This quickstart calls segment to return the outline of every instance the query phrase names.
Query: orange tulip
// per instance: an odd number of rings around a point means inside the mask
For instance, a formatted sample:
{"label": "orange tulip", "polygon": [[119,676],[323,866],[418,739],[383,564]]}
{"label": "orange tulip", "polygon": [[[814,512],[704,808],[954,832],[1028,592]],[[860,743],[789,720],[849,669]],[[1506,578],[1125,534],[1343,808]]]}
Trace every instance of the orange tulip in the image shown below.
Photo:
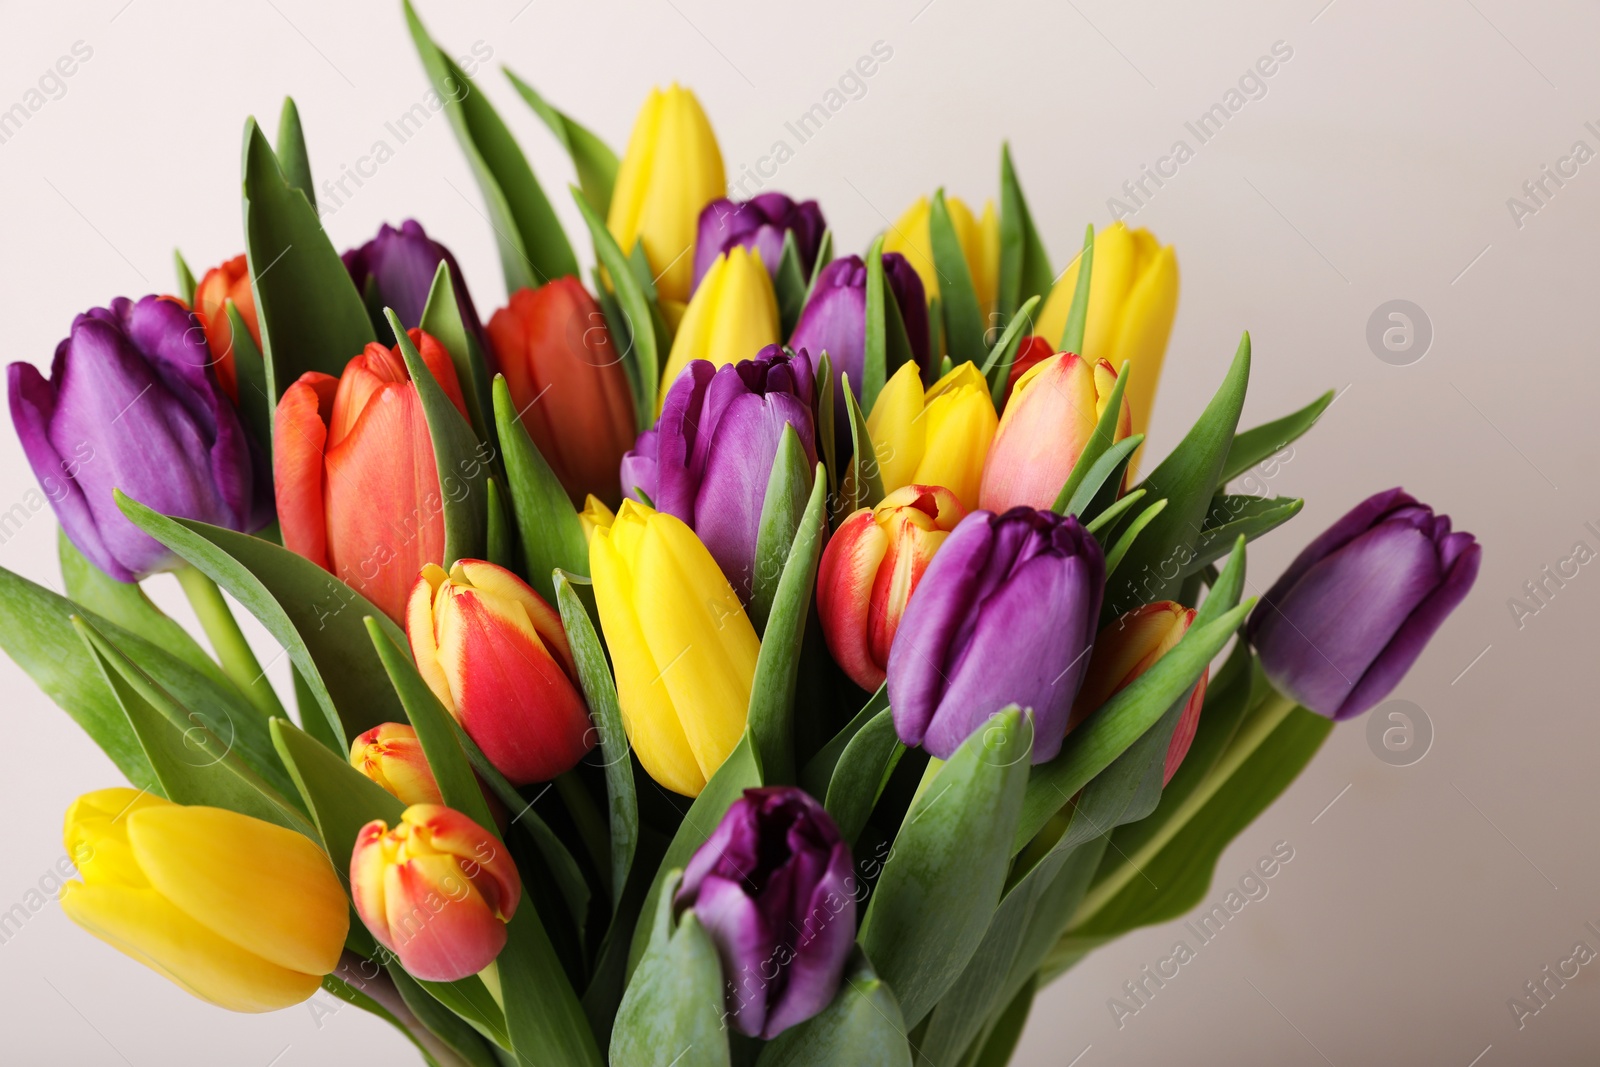
{"label": "orange tulip", "polygon": [[536,289],[521,289],[490,320],[487,331],[524,427],[576,505],[591,492],[613,506],[621,500],[618,465],[635,440],[634,408],[627,377],[598,305],[574,277],[562,277]]}
{"label": "orange tulip", "polygon": [[351,743],[350,762],[353,767],[407,805],[442,803],[442,795],[414,728],[401,723],[383,723],[361,734]]}
{"label": "orange tulip", "polygon": [[225,303],[229,298],[233,301],[257,348],[261,345],[260,334],[246,257],[242,254],[207,271],[195,288],[193,310],[199,318],[214,362],[213,366],[219,383],[234,403],[238,403],[237,376],[233,353],[232,325],[226,313]]}
{"label": "orange tulip", "polygon": [[[340,378],[309,371],[286,390],[276,410],[274,465],[277,508],[285,546],[334,573],[399,623],[404,621],[406,600],[423,564],[443,562],[444,530],[441,497],[434,454],[421,403],[398,349],[371,343],[349,362]],[[466,413],[460,386],[448,352],[433,338],[415,329],[407,332],[430,370],[464,418]]]}

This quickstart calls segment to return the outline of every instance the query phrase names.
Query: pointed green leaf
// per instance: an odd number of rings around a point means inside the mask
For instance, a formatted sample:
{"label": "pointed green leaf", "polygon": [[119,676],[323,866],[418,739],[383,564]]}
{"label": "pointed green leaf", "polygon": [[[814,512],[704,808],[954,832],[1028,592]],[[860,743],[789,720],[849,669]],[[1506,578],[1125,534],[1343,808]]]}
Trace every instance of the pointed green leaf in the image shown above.
{"label": "pointed green leaf", "polygon": [[834,390],[835,386],[831,356],[824,350],[817,354],[815,361],[816,403],[816,438],[820,459],[826,469],[830,499],[836,492],[836,443]]}
{"label": "pointed green leaf", "polygon": [[238,392],[238,410],[247,432],[259,443],[270,460],[273,446],[273,418],[275,404],[269,397],[265,361],[233,300],[225,300],[225,313],[229,321],[233,364]]}
{"label": "pointed green leaf", "polygon": [[912,1058],[902,1014],[892,990],[873,970],[870,962],[858,948],[847,966],[843,983],[833,1001],[819,1014],[783,1032],[764,1047],[755,1067],[830,1067],[847,1063],[855,1067],[912,1067]]}
{"label": "pointed green leaf", "polygon": [[512,1047],[525,1065],[557,1063],[574,1067],[602,1067],[602,1058],[580,1003],[563,969],[525,887],[517,912],[507,926],[508,940],[497,961],[504,990],[506,1023]]}
{"label": "pointed green leaf", "polygon": [[[1102,462],[1103,457],[1118,443],[1115,436],[1130,370],[1129,362],[1124,361],[1111,394],[1094,430],[1074,464],[1053,508],[1056,512],[1084,517],[1084,509],[1101,491],[1111,470],[1120,460]],[[1121,456],[1129,455],[1137,445],[1126,446]],[[1113,484],[1120,490],[1121,477]]]}
{"label": "pointed green leaf", "polygon": [[953,364],[968,361],[979,364],[984,356],[985,322],[968,265],[950,217],[943,190],[939,188],[932,199],[928,221],[930,241],[943,309],[946,347]]}
{"label": "pointed green leaf", "polygon": [[566,150],[574,165],[583,194],[595,211],[602,216],[608,213],[619,162],[618,157],[597,135],[548,103],[530,86],[508,68],[502,66],[502,71],[522,98],[542,120]]}
{"label": "pointed green leaf", "polygon": [[1000,248],[997,310],[1009,322],[1020,305],[1034,297],[1045,298],[1051,289],[1053,277],[1047,252],[1037,231],[1010,157],[1009,145],[1003,141],[1001,152],[999,232]]}
{"label": "pointed green leaf", "polygon": [[516,570],[514,542],[511,533],[511,518],[500,481],[491,475],[486,482],[487,498],[487,561],[510,570]]}
{"label": "pointed green leaf", "polygon": [[422,330],[440,342],[450,356],[466,405],[470,423],[479,440],[492,445],[495,439],[486,415],[490,408],[490,389],[486,360],[477,336],[465,326],[447,261],[440,259],[419,325]]}
{"label": "pointed green leaf", "polygon": [[173,252],[175,271],[177,278],[179,296],[189,305],[193,307],[196,284],[196,280],[193,274],[180,251],[175,248]]}
{"label": "pointed green leaf", "polygon": [[58,528],[58,554],[65,593],[70,600],[122,628],[141,635],[222,687],[232,687],[231,683],[218,665],[184,628],[154,605],[138,583],[126,583],[110,578],[88,561],[62,530]]}
{"label": "pointed green leaf", "polygon": [[1147,491],[1143,489],[1136,489],[1119,498],[1116,503],[1102,511],[1084,525],[1091,534],[1098,534],[1103,530],[1109,530],[1114,522],[1124,516],[1130,509],[1147,495]]}
{"label": "pointed green leaf", "polygon": [[1335,391],[1329,390],[1305,407],[1287,416],[1236,434],[1219,479],[1219,487],[1228,483],[1256,464],[1280,451],[1310,429],[1336,397]]}
{"label": "pointed green leaf", "polygon": [[841,389],[845,398],[852,443],[852,458],[846,470],[842,489],[845,498],[837,516],[840,520],[859,508],[876,506],[885,495],[876,451],[867,429],[866,421],[850,387],[848,372],[841,372]]}
{"label": "pointed green leaf", "polygon": [[1033,328],[1033,313],[1040,301],[1040,297],[1032,296],[1010,320],[983,364],[982,371],[989,385],[991,395],[997,412],[1003,409],[1007,385],[1016,354],[1021,344]]}
{"label": "pointed green leaf", "polygon": [[522,425],[503,376],[496,376],[493,388],[495,417],[508,481],[508,489],[531,586],[549,603],[556,598],[552,574],[557,567],[587,577],[589,569],[587,544],[580,521],[566,493]]}
{"label": "pointed green leaf", "polygon": [[807,296],[809,280],[802,267],[794,231],[789,229],[785,234],[779,266],[772,280],[779,310],[781,336],[790,337],[797,322]]}
{"label": "pointed green leaf", "polygon": [[865,410],[870,411],[885,383],[900,366],[914,357],[899,308],[885,277],[882,259],[883,236],[879,235],[869,251],[866,264],[865,321],[865,344],[860,403]]}
{"label": "pointed green leaf", "polygon": [[[397,959],[391,958],[386,965],[385,970],[405,1005],[427,1031],[422,1040],[431,1035],[471,1067],[499,1067],[499,1061],[475,1029],[428,992],[400,966]],[[429,1067],[440,1067],[439,1058],[433,1057]],[[411,1034],[413,1041],[419,1041],[418,1035]]]}
{"label": "pointed green leaf", "polygon": [[1128,462],[1133,452],[1143,443],[1144,435],[1134,434],[1106,448],[1093,463],[1083,470],[1082,478],[1068,495],[1065,488],[1072,486],[1072,477],[1077,475],[1079,470],[1076,466],[1057,501],[1058,513],[1078,515],[1092,520],[1100,514],[1094,510],[1094,504],[1106,497],[1116,498]]}
{"label": "pointed green leaf", "polygon": [[858,714],[813,756],[802,771],[799,785],[814,797],[825,797],[839,760],[851,740],[870,722],[888,707],[886,686],[881,684]]}
{"label": "pointed green leaf", "polygon": [[308,152],[297,108],[292,97],[286,97],[279,117],[276,152],[281,168],[289,185],[303,193],[312,209],[317,206]]}
{"label": "pointed green leaf", "polygon": [[836,823],[844,839],[854,843],[865,825],[891,774],[906,750],[897,735],[890,711],[886,705],[856,731],[841,749],[825,793],[825,807]]}
{"label": "pointed green leaf", "polygon": [[802,305],[808,302],[815,289],[819,277],[822,271],[833,259],[833,234],[830,227],[824,231],[819,243],[818,250],[807,284],[805,300]]}
{"label": "pointed green leaf", "polygon": [[792,425],[784,425],[764,497],[759,524],[755,563],[747,612],[758,634],[765,630],[769,612],[812,490],[813,475],[800,440]]}
{"label": "pointed green leaf", "polygon": [[640,283],[604,221],[583,197],[580,190],[574,187],[572,192],[591,235],[597,260],[615,288],[615,300],[626,326],[626,333],[618,333],[613,323],[613,343],[621,347],[622,361],[637,389],[634,399],[638,429],[647,430],[655,423],[662,368],[662,350],[667,344],[666,334],[656,330],[659,314],[653,298]]}
{"label": "pointed green leaf", "polygon": [[1073,297],[1065,323],[1060,350],[1081,355],[1082,344],[1085,331],[1094,254],[1095,228],[1090,224],[1086,229],[1083,247],[1078,260],[1079,266]]}
{"label": "pointed green leaf", "polygon": [[[670,1063],[678,1067],[726,1067],[730,1062],[727,1031],[724,1019],[723,977],[717,950],[693,911],[685,912],[674,931],[644,957],[627,988],[616,1016],[609,1053],[612,1067],[655,1067]],[[670,900],[662,899],[660,909],[670,909]]]}
{"label": "pointed green leaf", "polygon": [[1110,551],[1105,554],[1105,570],[1108,578],[1115,573],[1134,543],[1141,534],[1167,506],[1167,499],[1160,499],[1149,505],[1132,520],[1120,534]]}
{"label": "pointed green leaf", "polygon": [[1254,540],[1290,520],[1303,509],[1304,499],[1279,497],[1271,498],[1219,494],[1214,497],[1203,528],[1193,547],[1193,556],[1184,567],[1185,576],[1196,573],[1229,551],[1238,537]]}

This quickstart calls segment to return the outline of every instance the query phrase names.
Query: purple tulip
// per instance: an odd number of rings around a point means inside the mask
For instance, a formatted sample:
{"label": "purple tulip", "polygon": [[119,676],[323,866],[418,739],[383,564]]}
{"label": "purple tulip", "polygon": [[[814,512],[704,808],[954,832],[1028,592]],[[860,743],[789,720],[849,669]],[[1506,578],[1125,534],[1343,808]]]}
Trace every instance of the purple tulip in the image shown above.
{"label": "purple tulip", "polygon": [[797,203],[781,192],[761,193],[743,204],[722,197],[709,202],[699,214],[695,251],[692,292],[721,253],[737,246],[753,249],[760,257],[769,275],[775,276],[780,265],[785,236],[789,231],[794,233],[802,271],[809,279],[826,225],[816,201],[809,200]]}
{"label": "purple tulip", "polygon": [[1309,709],[1335,720],[1345,720],[1371,708],[1392,691],[1452,610],[1465,598],[1478,573],[1482,551],[1471,534],[1451,531],[1451,522],[1397,487],[1366,499],[1314,540],[1299,555],[1253,611],[1247,632],[1274,687]]}
{"label": "purple tulip", "polygon": [[147,296],[135,303],[124,297],[75,317],[69,337],[58,345],[48,381],[32,364],[17,362],[8,367],[11,414],[24,451],[69,538],[90,561],[115,579],[129,583],[177,565],[177,557],[122,516],[112,496],[115,488],[162,513],[248,532],[266,524],[272,514],[272,484],[262,456],[250,444],[234,409],[211,370],[212,357],[199,322],[189,310],[170,298]]}
{"label": "purple tulip", "polygon": [[659,511],[674,515],[693,528],[744,602],[750,597],[760,516],[773,463],[786,424],[795,427],[810,465],[816,462],[813,422],[815,383],[811,361],[805,351],[790,357],[778,345],[768,345],[754,358],[716,368],[705,360],[693,360],[669,389],[655,428],[642,434],[620,464],[624,493],[637,500],[641,489]]}
{"label": "purple tulip", "polygon": [[718,950],[727,988],[726,1009],[733,1025],[745,1035],[767,1039],[817,1014],[831,1002],[838,989],[856,934],[856,900],[850,848],[823,807],[801,790],[787,785],[748,789],[730,807],[717,828],[688,863],[674,903],[681,909],[692,908]]}
{"label": "purple tulip", "polygon": [[476,337],[485,353],[491,351],[457,260],[446,247],[428,237],[420,223],[408,219],[397,229],[385,222],[373,240],[342,253],[345,266],[374,316],[380,337],[389,338],[390,331],[382,316],[384,306],[393,309],[407,330],[419,326],[439,263],[447,262],[463,323]]}
{"label": "purple tulip", "polygon": [[1102,549],[1076,518],[1020,505],[1000,515],[977,509],[957,524],[927,567],[904,612],[886,663],[888,694],[898,735],[908,745],[921,745],[933,755],[946,760],[996,712],[1011,704],[1032,709],[1035,725],[1034,764],[1056,757],[1066,732],[1070,710],[1088,664],[1102,600],[1105,572]]}

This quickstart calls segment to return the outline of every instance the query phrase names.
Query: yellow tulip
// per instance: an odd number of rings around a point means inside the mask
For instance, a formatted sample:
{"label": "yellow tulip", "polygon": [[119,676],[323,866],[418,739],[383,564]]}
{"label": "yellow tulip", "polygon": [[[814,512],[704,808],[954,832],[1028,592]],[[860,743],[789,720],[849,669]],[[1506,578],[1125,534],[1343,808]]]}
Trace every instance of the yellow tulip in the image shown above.
{"label": "yellow tulip", "polygon": [[[986,202],[981,217],[976,219],[962,199],[946,196],[946,205],[973,282],[980,308],[985,317],[995,308],[997,297],[999,246],[998,219],[992,201]],[[885,235],[884,251],[903,254],[918,273],[930,300],[939,294],[938,276],[934,263],[929,227],[931,204],[928,198],[921,197],[903,213]]]}
{"label": "yellow tulip", "polygon": [[615,513],[593,494],[586,496],[585,506],[578,516],[586,541],[592,540],[594,533],[597,529],[609,528],[615,519]]}
{"label": "yellow tulip", "polygon": [[[1124,361],[1129,362],[1132,376],[1124,390],[1132,416],[1132,432],[1144,433],[1149,425],[1163,360],[1176,311],[1179,289],[1178,265],[1172,246],[1162,246],[1147,229],[1130,230],[1120,221],[1096,234],[1092,273],[1081,355],[1093,363],[1105,359],[1119,373]],[[1053,345],[1060,343],[1079,272],[1076,262],[1057,281],[1043,306],[1036,332]]]}
{"label": "yellow tulip", "polygon": [[753,359],[764,346],[782,342],[778,310],[773,285],[756,251],[737,246],[720,256],[707,272],[695,292],[678,327],[662,379],[657,415],[668,389],[693,359],[704,359],[717,366]]}
{"label": "yellow tulip", "polygon": [[307,1000],[337,965],[348,930],[350,903],[324,850],[302,834],[218,807],[182,806],[128,787],[86,793],[67,810],[64,835],[66,849],[77,861],[82,881],[69,881],[60,894],[63,911],[78,925],[203,1000],[239,1012],[269,1012]]}
{"label": "yellow tulip", "polygon": [[903,364],[881,390],[866,423],[879,463],[881,477],[886,494],[909,484],[945,486],[969,510],[977,507],[984,462],[999,422],[985,378],[973,363],[963,361],[927,390],[922,389],[915,364]]}
{"label": "yellow tulip", "polygon": [[626,736],[644,768],[658,783],[686,796],[697,796],[743,735],[760,642],[738,599],[710,553],[683,521],[625,499],[610,527],[594,529],[589,545],[591,575],[601,624],[613,661]]}
{"label": "yellow tulip", "polygon": [[681,303],[689,299],[693,275],[694,248],[699,214],[708,202],[726,194],[724,164],[713,130],[694,93],[673,83],[667,90],[653,89],[639,112],[617,173],[608,215],[608,227],[625,254],[641,243],[663,301]]}

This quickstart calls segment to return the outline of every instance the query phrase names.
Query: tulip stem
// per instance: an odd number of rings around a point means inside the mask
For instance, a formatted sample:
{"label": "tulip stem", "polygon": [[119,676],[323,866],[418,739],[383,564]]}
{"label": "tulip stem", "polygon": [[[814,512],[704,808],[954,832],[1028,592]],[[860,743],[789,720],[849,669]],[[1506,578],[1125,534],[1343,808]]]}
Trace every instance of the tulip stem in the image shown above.
{"label": "tulip stem", "polygon": [[1189,822],[1270,736],[1297,705],[1296,701],[1270,689],[1248,721],[1234,738],[1212,771],[1176,809],[1159,831],[1109,876],[1087,893],[1067,927],[1068,931],[1079,928],[1112,900],[1131,880],[1148,866],[1154,858]]}
{"label": "tulip stem", "polygon": [[574,821],[584,844],[608,889],[612,874],[609,841],[609,830],[602,820],[586,787],[575,771],[568,771],[558,776],[555,781],[558,791]]}
{"label": "tulip stem", "polygon": [[186,565],[176,570],[176,576],[225,672],[251,703],[269,717],[287,718],[285,711],[217,585],[197,568]]}

